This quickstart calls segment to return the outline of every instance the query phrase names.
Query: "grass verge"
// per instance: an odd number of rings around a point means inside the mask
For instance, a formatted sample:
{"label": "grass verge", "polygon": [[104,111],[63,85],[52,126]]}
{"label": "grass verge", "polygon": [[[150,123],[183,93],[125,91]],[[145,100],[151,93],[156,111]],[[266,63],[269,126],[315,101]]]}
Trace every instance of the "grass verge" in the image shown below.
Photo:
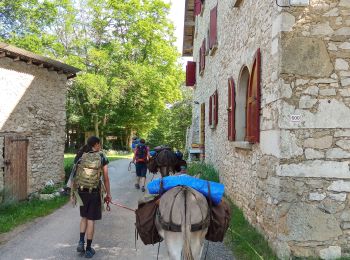
{"label": "grass verge", "polygon": [[245,218],[243,212],[235,205],[230,201],[231,211],[231,220],[228,232],[227,230],[225,241],[227,245],[229,245],[237,259],[248,260],[273,260],[278,259],[274,253],[269,246],[267,242],[263,236],[253,228]]}
{"label": "grass verge", "polygon": [[[225,242],[231,249],[236,259],[245,260],[273,260],[278,259],[275,255],[262,235],[253,228],[245,218],[242,211],[228,199],[230,201],[231,211],[231,220],[229,228],[226,233]],[[189,164],[188,171],[189,175],[199,175],[199,178],[211,181],[220,182],[219,177],[219,173],[212,165],[196,162]]]}
{"label": "grass verge", "polygon": [[11,231],[13,229],[17,226],[23,224],[32,220],[38,217],[46,216],[51,213],[55,210],[63,205],[68,201],[69,197],[58,197],[47,201],[34,200],[15,203],[7,203],[0,205],[0,234]]}

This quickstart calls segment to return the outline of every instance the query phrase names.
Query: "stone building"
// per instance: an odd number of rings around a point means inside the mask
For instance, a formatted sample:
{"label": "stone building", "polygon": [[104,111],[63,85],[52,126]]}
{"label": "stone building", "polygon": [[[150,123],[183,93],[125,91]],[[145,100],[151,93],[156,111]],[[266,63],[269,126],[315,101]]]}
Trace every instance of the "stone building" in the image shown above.
{"label": "stone building", "polygon": [[326,0],[292,1],[306,4],[297,6],[279,7],[289,1],[277,0],[186,0],[183,56],[193,56],[193,61],[187,64],[187,85],[193,86],[194,94],[193,117],[193,123],[188,135],[188,148],[193,144],[203,145],[202,155],[207,163],[211,163],[219,170],[221,181],[226,185],[226,192],[244,212],[247,220],[263,234],[281,259],[293,256],[318,256],[324,259],[332,259],[350,254],[350,45],[350,0]]}
{"label": "stone building", "polygon": [[47,181],[59,182],[63,180],[64,172],[63,168],[66,115],[65,111],[66,89],[67,79],[75,77],[79,70],[75,68],[51,59],[46,58],[0,42],[0,200],[7,199],[25,199],[30,193],[38,190],[44,186]]}

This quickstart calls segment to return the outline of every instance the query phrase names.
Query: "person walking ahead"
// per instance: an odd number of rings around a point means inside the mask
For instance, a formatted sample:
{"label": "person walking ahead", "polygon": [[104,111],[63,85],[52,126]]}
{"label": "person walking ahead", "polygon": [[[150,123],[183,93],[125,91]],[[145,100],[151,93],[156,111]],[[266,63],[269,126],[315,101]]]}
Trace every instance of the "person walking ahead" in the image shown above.
{"label": "person walking ahead", "polygon": [[149,149],[145,144],[145,140],[141,139],[135,150],[133,161],[135,163],[136,167],[136,182],[135,187],[136,189],[140,189],[140,183],[142,192],[145,192],[145,185],[147,169],[147,163],[149,159]]}
{"label": "person walking ahead", "polygon": [[[78,244],[77,251],[81,253],[85,253],[85,258],[91,258],[95,254],[95,250],[91,246],[94,234],[95,220],[100,220],[102,217],[103,197],[103,193],[106,192],[106,200],[110,201],[112,200],[111,196],[108,172],[108,164],[109,162],[107,158],[101,151],[100,138],[93,136],[87,140],[87,144],[78,152],[75,158],[75,162],[77,166],[76,174],[73,181],[71,199],[73,203],[79,202],[80,206],[80,214],[81,218],[80,225],[80,239]],[[87,239],[86,249],[84,248],[85,240],[85,235]],[[101,181],[101,172],[103,177],[103,184]]]}

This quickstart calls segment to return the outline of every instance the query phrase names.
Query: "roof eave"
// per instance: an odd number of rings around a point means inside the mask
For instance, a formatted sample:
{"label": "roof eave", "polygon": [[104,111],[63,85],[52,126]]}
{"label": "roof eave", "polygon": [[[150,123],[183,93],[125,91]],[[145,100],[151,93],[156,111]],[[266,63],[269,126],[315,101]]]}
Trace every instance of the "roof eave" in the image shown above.
{"label": "roof eave", "polygon": [[80,69],[52,59],[39,55],[11,45],[4,43],[0,42],[0,57],[7,57],[11,58],[15,60],[26,62],[26,63],[36,65],[40,67],[46,68],[49,70],[56,71],[60,74],[65,74],[67,77],[67,79],[74,78]]}
{"label": "roof eave", "polygon": [[182,55],[185,57],[192,57],[193,55],[193,48],[194,32],[195,26],[194,5],[194,0],[186,0],[185,3],[184,27],[183,44],[183,48]]}

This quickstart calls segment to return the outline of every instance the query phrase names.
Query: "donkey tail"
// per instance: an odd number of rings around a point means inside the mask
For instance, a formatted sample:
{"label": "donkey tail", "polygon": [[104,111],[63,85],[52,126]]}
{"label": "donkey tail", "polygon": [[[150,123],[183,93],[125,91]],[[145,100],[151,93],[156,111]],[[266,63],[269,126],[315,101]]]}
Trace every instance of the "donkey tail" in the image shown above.
{"label": "donkey tail", "polygon": [[[182,251],[182,259],[185,260],[194,260],[192,253],[191,246],[191,227],[190,216],[187,217],[187,213],[189,214],[191,213],[187,212],[187,189],[184,189],[183,195],[184,197],[184,210],[183,215],[184,219],[182,220],[182,224],[181,228],[183,236],[183,242],[184,240]],[[188,222],[189,220],[189,224]]]}

